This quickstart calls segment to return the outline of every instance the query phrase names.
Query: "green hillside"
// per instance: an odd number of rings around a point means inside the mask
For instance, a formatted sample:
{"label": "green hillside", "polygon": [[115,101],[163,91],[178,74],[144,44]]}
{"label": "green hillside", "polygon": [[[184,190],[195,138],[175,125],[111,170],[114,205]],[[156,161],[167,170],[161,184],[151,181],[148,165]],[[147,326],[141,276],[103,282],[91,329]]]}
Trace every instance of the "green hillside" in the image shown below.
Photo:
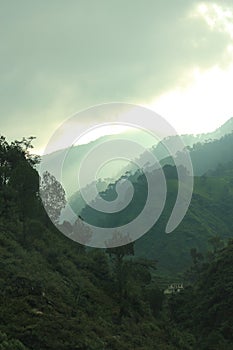
{"label": "green hillside", "polygon": [[176,337],[172,335],[168,336],[164,322],[159,315],[162,307],[163,293],[153,281],[152,275],[156,266],[154,261],[140,260],[134,257],[134,244],[116,249],[105,250],[92,249],[86,251],[84,247],[66,238],[52,225],[43,208],[38,193],[38,175],[34,168],[36,160],[29,152],[31,140],[8,144],[2,136],[0,143],[0,262],[1,269],[0,280],[0,350],[7,350],[56,350],[142,349],[155,349],[176,350],[175,341]]}
{"label": "green hillside", "polygon": [[193,271],[197,273],[198,277],[195,283],[186,288],[183,293],[175,296],[169,300],[170,319],[172,320],[174,327],[178,325],[179,329],[193,334],[196,340],[193,349],[208,350],[218,350],[222,349],[231,350],[233,343],[233,325],[232,321],[233,309],[233,241],[230,241],[227,247],[216,252],[211,259],[206,259],[198,268],[194,266]]}
{"label": "green hillside", "polygon": [[[193,199],[187,216],[176,232],[167,235],[162,232],[176,197],[177,183],[176,170],[167,166],[168,198],[165,210],[159,222],[148,234],[134,244],[108,250],[88,249],[68,239],[53,226],[42,206],[38,192],[39,178],[35,168],[37,158],[30,154],[31,140],[25,139],[8,144],[2,136],[0,142],[0,344],[0,350],[78,350],[125,349],[192,350],[201,349],[210,350],[231,349],[233,344],[232,333],[232,243],[226,248],[221,250],[228,237],[232,237],[232,190],[231,163],[223,168],[223,175],[218,168],[211,176],[196,177]],[[131,176],[136,188],[135,204],[142,205],[145,193],[145,178],[138,173]],[[184,281],[185,290],[178,295],[164,296],[163,291],[170,283]],[[58,201],[54,213],[59,214],[63,204]],[[113,189],[107,190],[106,196],[115,195]],[[137,211],[128,208],[132,216]]]}
{"label": "green hillside", "polygon": [[[219,235],[223,240],[227,240],[232,234],[233,225],[231,219],[231,215],[233,208],[233,177],[230,176],[231,170],[231,162],[223,168],[223,174],[218,169],[218,175],[195,177],[193,194],[190,206],[186,215],[181,224],[170,234],[165,234],[165,228],[175,203],[178,185],[175,167],[167,166],[164,169],[167,179],[167,198],[165,207],[160,218],[151,230],[135,242],[135,251],[137,256],[153,259],[157,259],[159,268],[167,273],[176,273],[181,272],[187,269],[191,262],[190,253],[190,249],[194,247],[203,252],[207,251],[209,247],[209,239],[213,236]],[[147,184],[145,176],[137,173],[128,177],[134,186],[134,196],[132,202],[125,209],[118,213],[114,214],[110,214],[100,213],[90,207],[86,207],[82,212],[83,218],[92,224],[99,225],[106,227],[113,227],[125,224],[137,216],[140,212],[145,204],[147,193]],[[115,186],[109,188],[103,193],[104,199],[111,200],[116,198]]]}
{"label": "green hillside", "polygon": [[[190,250],[193,246],[202,252],[206,252],[209,247],[208,240],[213,236],[219,235],[222,239],[226,240],[232,236],[233,225],[231,219],[231,215],[233,208],[233,193],[232,178],[224,177],[210,177],[204,176],[195,178],[194,190],[191,203],[187,213],[181,224],[171,234],[165,234],[165,227],[171,211],[174,200],[174,195],[177,191],[174,192],[175,180],[169,180],[171,189],[168,193],[167,205],[160,219],[150,231],[136,242],[136,254],[152,258],[156,257],[158,260],[158,265],[163,271],[175,273],[186,270],[191,261],[190,254]],[[171,188],[171,182],[174,184]]]}

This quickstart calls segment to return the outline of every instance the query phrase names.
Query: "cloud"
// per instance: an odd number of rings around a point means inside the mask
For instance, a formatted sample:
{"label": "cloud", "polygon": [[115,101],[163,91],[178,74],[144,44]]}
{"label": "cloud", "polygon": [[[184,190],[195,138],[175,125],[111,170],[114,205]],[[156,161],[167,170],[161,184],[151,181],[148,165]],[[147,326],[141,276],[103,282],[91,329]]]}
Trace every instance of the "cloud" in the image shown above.
{"label": "cloud", "polygon": [[144,2],[130,0],[126,2],[122,0],[114,1],[105,0],[97,1],[71,0],[67,3],[63,0],[39,1],[29,1],[3,2],[0,16],[1,30],[0,38],[1,44],[0,50],[1,64],[0,68],[1,80],[0,110],[1,130],[11,137],[20,137],[29,134],[35,134],[39,137],[38,144],[42,145],[47,137],[58,124],[72,113],[95,104],[116,101],[135,103],[148,103],[157,96],[181,84],[187,84],[188,72],[197,66],[205,70],[217,64],[227,65],[226,52],[231,42],[226,22],[220,26],[211,27],[201,13],[195,16],[189,16],[198,4],[193,0],[168,1],[148,0]]}
{"label": "cloud", "polygon": [[202,17],[210,28],[217,31],[229,34],[230,38],[233,39],[233,13],[231,8],[227,7],[228,6],[223,7],[215,3],[202,3],[197,6],[196,13],[197,17],[198,15]]}

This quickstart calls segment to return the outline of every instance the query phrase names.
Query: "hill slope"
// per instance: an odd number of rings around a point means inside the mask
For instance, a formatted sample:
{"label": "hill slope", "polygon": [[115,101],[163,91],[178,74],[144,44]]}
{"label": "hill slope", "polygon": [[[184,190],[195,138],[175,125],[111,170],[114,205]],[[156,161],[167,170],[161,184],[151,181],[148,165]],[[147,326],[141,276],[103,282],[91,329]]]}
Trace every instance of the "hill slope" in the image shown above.
{"label": "hill slope", "polygon": [[[203,252],[209,248],[209,239],[213,236],[219,235],[222,239],[226,240],[230,237],[232,237],[233,227],[231,216],[233,209],[233,178],[231,175],[231,162],[222,169],[218,169],[218,175],[195,177],[194,182],[194,191],[189,209],[181,224],[171,234],[165,234],[165,227],[175,203],[178,186],[176,171],[175,167],[169,166],[164,167],[167,179],[167,198],[165,207],[160,218],[151,230],[135,242],[135,251],[137,256],[153,259],[157,259],[159,268],[168,273],[177,273],[186,270],[191,262],[190,249],[194,247]],[[82,212],[82,216],[86,221],[98,226],[111,227],[115,227],[128,223],[142,211],[147,195],[147,185],[145,177],[139,173],[135,173],[127,178],[134,184],[134,197],[130,204],[125,209],[118,213],[114,214],[110,214],[100,213],[93,209],[87,206]],[[107,201],[116,198],[115,186],[111,186],[102,194]],[[224,176],[227,171],[228,176]]]}
{"label": "hill slope", "polygon": [[60,350],[139,349],[152,349],[179,350],[172,335],[168,337],[164,323],[158,316],[162,306],[163,295],[152,282],[151,277],[152,262],[133,258],[134,248],[132,244],[118,249],[104,251],[94,249],[86,251],[84,247],[66,238],[52,225],[43,208],[38,193],[38,175],[34,168],[34,158],[28,153],[28,140],[8,144],[4,138],[0,138],[0,266],[1,270],[0,281],[0,349],[5,350]]}
{"label": "hill slope", "polygon": [[207,350],[217,350],[222,349],[231,350],[233,342],[233,326],[232,322],[233,308],[233,241],[231,241],[227,247],[218,253],[212,261],[205,261],[199,272],[199,276],[195,284],[184,290],[184,292],[170,299],[169,303],[170,307],[171,316],[174,325],[178,325],[183,331],[187,330],[194,334],[196,339],[196,344],[194,349]]}

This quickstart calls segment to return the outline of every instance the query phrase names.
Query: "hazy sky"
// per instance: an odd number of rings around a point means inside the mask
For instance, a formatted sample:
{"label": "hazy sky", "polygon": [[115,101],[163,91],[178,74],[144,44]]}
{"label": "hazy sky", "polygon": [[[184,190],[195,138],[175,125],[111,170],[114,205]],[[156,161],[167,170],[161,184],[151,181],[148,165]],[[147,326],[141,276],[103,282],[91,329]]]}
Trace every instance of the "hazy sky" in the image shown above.
{"label": "hazy sky", "polygon": [[133,103],[148,106],[170,121],[179,132],[191,132],[210,131],[233,116],[232,98],[233,84],[233,1],[202,2],[191,0],[115,0],[68,0],[19,0],[0,1],[0,132],[10,139],[33,135],[37,136],[36,146],[38,150],[46,144],[54,129],[68,117],[78,111],[96,104],[116,101]]}

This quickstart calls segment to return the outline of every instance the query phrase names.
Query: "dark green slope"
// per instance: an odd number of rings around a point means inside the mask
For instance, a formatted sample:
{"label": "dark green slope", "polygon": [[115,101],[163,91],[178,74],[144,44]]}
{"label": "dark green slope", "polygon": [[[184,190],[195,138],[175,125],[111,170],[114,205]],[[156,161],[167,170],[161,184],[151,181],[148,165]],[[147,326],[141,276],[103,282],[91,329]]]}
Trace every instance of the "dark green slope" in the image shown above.
{"label": "dark green slope", "polygon": [[[229,176],[230,170],[231,163],[223,169],[223,176],[218,169],[218,176],[209,176],[195,177],[194,182],[194,190],[190,206],[181,224],[170,234],[165,234],[165,228],[174,206],[177,194],[177,177],[175,168],[167,165],[164,170],[167,180],[167,195],[166,204],[162,214],[158,221],[152,229],[135,242],[135,247],[136,255],[142,257],[152,259],[157,259],[159,268],[167,274],[185,271],[191,262],[190,249],[195,248],[202,252],[208,251],[209,245],[208,240],[213,236],[219,235],[224,240],[232,237],[233,227],[232,221],[233,201],[233,177]],[[147,194],[147,185],[145,176],[136,173],[128,177],[134,186],[134,196],[130,205],[119,213],[115,214],[107,214],[99,213],[88,206],[83,210],[82,215],[86,220],[93,224],[108,227],[116,227],[125,224],[137,216],[142,210],[146,200]],[[108,200],[114,199],[117,195],[113,186],[103,193],[104,198]],[[224,176],[227,171],[228,176]]]}
{"label": "dark green slope", "polygon": [[[198,252],[205,252],[209,247],[209,239],[217,235],[226,240],[232,236],[233,228],[232,220],[233,198],[232,163],[219,168],[208,176],[196,177],[193,199],[185,219],[175,232],[168,235],[164,233],[165,226],[174,204],[177,192],[177,176],[175,168],[166,166],[164,170],[167,177],[168,195],[165,210],[155,227],[132,246],[104,251],[94,249],[86,250],[81,246],[66,238],[54,228],[43,209],[38,194],[38,176],[33,167],[35,160],[28,152],[27,142],[9,144],[1,137],[0,142],[0,321],[0,350],[58,350],[138,349],[181,350],[216,350],[232,348],[232,265],[232,244],[227,248],[209,255],[202,265],[197,264],[190,270],[195,283],[185,289],[185,293],[173,298],[162,308],[164,298],[157,286],[170,281],[169,274],[175,279],[170,282],[178,281],[176,274],[182,272],[191,264],[190,249],[197,248]],[[115,223],[130,220],[143,206],[146,195],[146,177],[138,172],[130,176],[135,186],[135,196],[132,206],[115,218]],[[113,186],[102,194],[111,200],[116,194]],[[152,263],[153,259],[159,260],[156,272]],[[111,218],[103,218],[106,226],[111,224]],[[86,214],[94,214],[86,208]],[[136,248],[136,257],[132,255]],[[102,218],[92,217],[97,221]],[[163,271],[167,275],[162,278]],[[140,256],[148,259],[139,259]]]}
{"label": "dark green slope", "polygon": [[162,306],[163,296],[160,290],[152,283],[151,276],[152,263],[131,258],[133,251],[132,245],[121,250],[102,251],[94,249],[88,250],[66,238],[54,228],[43,209],[38,194],[38,176],[33,167],[34,159],[28,152],[27,140],[9,145],[4,138],[0,138],[0,288],[0,350],[65,350],[138,349],[178,350],[175,335],[168,334],[166,323],[158,316]]}
{"label": "dark green slope", "polygon": [[217,253],[211,261],[205,261],[198,273],[199,276],[196,283],[185,289],[184,292],[171,298],[169,302],[170,312],[170,316],[173,321],[173,325],[181,328],[179,330],[188,331],[195,335],[196,341],[196,345],[192,348],[195,350],[218,350],[222,349],[231,350],[233,342],[233,252],[233,241],[231,241],[227,247]]}
{"label": "dark green slope", "polygon": [[209,247],[208,241],[210,237],[218,235],[225,240],[232,236],[233,228],[232,220],[233,202],[233,193],[232,178],[218,177],[196,177],[193,195],[191,204],[185,217],[182,222],[176,230],[169,234],[165,234],[165,226],[171,212],[174,201],[174,185],[172,188],[172,193],[168,191],[167,204],[161,218],[152,229],[152,230],[145,235],[136,242],[136,253],[140,256],[151,258],[157,258],[159,267],[168,273],[170,272],[175,273],[186,270],[191,261],[190,254],[190,249],[194,247],[200,251],[205,252]]}
{"label": "dark green slope", "polygon": [[5,224],[1,224],[0,237],[1,248],[0,255],[1,274],[0,281],[0,348],[4,350],[56,350],[60,350],[139,349],[178,350],[179,346],[175,345],[177,336],[183,337],[183,333],[173,334],[164,321],[157,317],[153,316],[153,311],[156,315],[161,306],[161,292],[146,282],[144,277],[140,280],[134,273],[131,277],[127,274],[127,293],[124,297],[127,311],[120,321],[119,316],[120,304],[116,290],[116,284],[107,255],[100,251],[94,250],[86,252],[73,242],[37,223],[37,234],[34,226],[34,237],[29,237],[21,243],[22,231],[17,227],[13,230],[9,230]]}

